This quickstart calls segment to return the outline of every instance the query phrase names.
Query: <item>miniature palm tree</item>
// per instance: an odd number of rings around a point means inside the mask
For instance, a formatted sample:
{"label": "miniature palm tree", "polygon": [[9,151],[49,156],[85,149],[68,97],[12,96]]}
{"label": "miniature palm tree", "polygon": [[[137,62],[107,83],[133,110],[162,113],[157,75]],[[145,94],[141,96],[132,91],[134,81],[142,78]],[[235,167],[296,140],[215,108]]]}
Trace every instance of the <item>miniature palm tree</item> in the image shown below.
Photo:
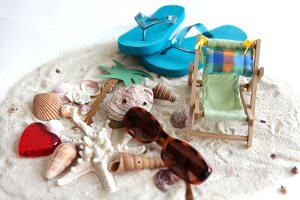
{"label": "miniature palm tree", "polygon": [[87,118],[86,116],[85,121],[88,125],[92,123],[92,117],[95,116],[100,104],[102,103],[108,91],[120,80],[122,80],[126,86],[129,86],[134,83],[139,84],[146,77],[152,79],[152,76],[145,72],[141,70],[135,69],[127,69],[119,62],[115,60],[113,60],[115,64],[116,65],[111,67],[101,66],[97,66],[101,69],[106,71],[110,73],[111,74],[102,74],[95,77],[98,78],[110,78],[110,80],[105,84],[100,93],[96,96],[96,100],[92,103],[90,111],[87,114]]}

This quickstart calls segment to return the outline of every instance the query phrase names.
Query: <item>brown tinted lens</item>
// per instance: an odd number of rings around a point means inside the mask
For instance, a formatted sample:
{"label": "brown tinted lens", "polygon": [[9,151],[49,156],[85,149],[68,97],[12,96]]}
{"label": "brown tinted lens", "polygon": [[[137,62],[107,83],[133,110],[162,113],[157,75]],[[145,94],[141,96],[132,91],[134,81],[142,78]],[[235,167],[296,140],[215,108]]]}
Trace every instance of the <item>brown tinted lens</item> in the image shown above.
{"label": "brown tinted lens", "polygon": [[168,143],[165,149],[161,155],[167,167],[168,167],[176,174],[181,178],[189,182],[194,184],[198,184],[206,180],[212,171],[205,161],[201,156],[194,148],[187,144],[179,140],[175,140]]}
{"label": "brown tinted lens", "polygon": [[157,120],[149,113],[145,110],[141,108],[134,107],[128,111],[124,117],[123,122],[123,124],[126,130],[135,138],[141,142],[147,143],[150,142],[155,141],[160,135],[160,126]]}

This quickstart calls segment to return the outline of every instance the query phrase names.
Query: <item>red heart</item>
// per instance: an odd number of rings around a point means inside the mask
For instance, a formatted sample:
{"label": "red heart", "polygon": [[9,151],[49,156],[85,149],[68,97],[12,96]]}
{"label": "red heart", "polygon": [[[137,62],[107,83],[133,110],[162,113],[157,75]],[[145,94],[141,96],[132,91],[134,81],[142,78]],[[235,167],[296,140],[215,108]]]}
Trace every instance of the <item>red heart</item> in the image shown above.
{"label": "red heart", "polygon": [[26,127],[26,128],[22,134],[19,144],[19,155],[25,157],[29,157],[46,156],[52,154],[55,149],[61,142],[58,136],[48,131],[45,125],[41,123],[37,122],[33,123]]}

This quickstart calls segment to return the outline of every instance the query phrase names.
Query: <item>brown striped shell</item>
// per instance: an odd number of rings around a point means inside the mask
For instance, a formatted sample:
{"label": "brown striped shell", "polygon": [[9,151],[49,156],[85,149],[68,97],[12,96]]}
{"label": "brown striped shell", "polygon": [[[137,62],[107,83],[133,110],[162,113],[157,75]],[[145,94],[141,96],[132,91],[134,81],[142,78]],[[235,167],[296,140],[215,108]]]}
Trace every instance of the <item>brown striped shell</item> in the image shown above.
{"label": "brown striped shell", "polygon": [[176,95],[168,88],[164,85],[160,83],[158,83],[154,89],[153,87],[153,89],[154,98],[162,99],[172,101],[172,102],[176,100]]}
{"label": "brown striped shell", "polygon": [[46,121],[53,119],[58,119],[60,116],[60,111],[62,104],[61,98],[56,94],[52,93],[42,93],[37,95],[36,95],[33,100],[33,112],[34,116],[41,120]]}
{"label": "brown striped shell", "polygon": [[137,155],[132,155],[125,153],[120,153],[118,158],[117,159],[112,161],[109,165],[109,169],[111,172],[115,172],[119,173],[120,172],[136,170],[149,169],[160,168],[165,166],[163,161],[159,158],[153,158]]}

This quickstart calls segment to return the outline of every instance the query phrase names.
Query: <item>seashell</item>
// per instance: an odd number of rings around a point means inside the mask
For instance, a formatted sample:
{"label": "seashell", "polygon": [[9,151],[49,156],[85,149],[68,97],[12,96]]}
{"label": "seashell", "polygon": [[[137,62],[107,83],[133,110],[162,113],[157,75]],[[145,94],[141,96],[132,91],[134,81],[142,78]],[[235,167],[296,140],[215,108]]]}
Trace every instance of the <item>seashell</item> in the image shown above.
{"label": "seashell", "polygon": [[155,98],[162,99],[172,101],[172,102],[176,100],[176,95],[169,89],[164,85],[160,83],[158,83],[155,88],[153,88],[154,99]]}
{"label": "seashell", "polygon": [[62,172],[65,168],[69,166],[76,157],[77,153],[75,144],[67,143],[62,143],[57,147],[51,156],[48,163],[45,173],[45,177],[48,179],[50,179],[56,176]]}
{"label": "seashell", "polygon": [[43,93],[36,95],[33,100],[33,112],[34,116],[41,120],[46,121],[59,118],[60,114],[60,110],[62,105],[62,102],[59,96],[53,93]]}
{"label": "seashell", "polygon": [[66,118],[71,118],[72,115],[71,110],[73,107],[74,109],[74,106],[68,105],[62,105],[61,111],[61,115]]}
{"label": "seashell", "polygon": [[68,91],[72,91],[73,89],[73,88],[72,84],[68,83],[62,83],[61,85],[54,89],[51,93],[54,93],[58,95],[61,99],[63,104],[69,103],[70,102],[68,98],[67,99],[66,95]]}
{"label": "seashell", "polygon": [[158,171],[154,177],[155,185],[163,192],[167,192],[167,189],[165,187],[166,183],[167,185],[171,185],[177,182],[180,178],[176,175],[169,169],[162,169]]}
{"label": "seashell", "polygon": [[95,96],[99,94],[100,93],[102,88],[100,84],[98,82],[91,80],[85,80],[81,82],[80,86],[82,91],[86,92],[87,93],[91,96]]}
{"label": "seashell", "polygon": [[90,108],[90,106],[84,105],[83,104],[80,108],[80,113],[81,115],[85,115],[89,112]]}
{"label": "seashell", "polygon": [[180,129],[187,127],[188,119],[188,115],[186,111],[184,110],[180,111],[177,111],[173,112],[173,113],[170,118],[171,124],[176,128],[182,128]]}
{"label": "seashell", "polygon": [[55,134],[59,137],[61,137],[61,132],[64,128],[62,122],[58,120],[52,120],[48,121],[45,125],[48,131],[49,131]]}
{"label": "seashell", "polygon": [[117,172],[117,173],[125,171],[137,170],[146,169],[150,169],[164,167],[164,163],[161,159],[157,158],[152,158],[136,155],[132,155],[125,153],[119,153],[119,157],[111,162],[108,167],[111,172]]}
{"label": "seashell", "polygon": [[142,107],[148,111],[150,111],[152,107],[153,103],[153,91],[141,85],[135,84],[134,84],[129,87],[124,87],[116,91],[110,101],[107,108],[109,118],[116,121],[122,121],[123,118],[125,114],[131,107],[136,106]]}
{"label": "seashell", "polygon": [[78,104],[83,105],[90,102],[91,101],[90,96],[89,94],[81,90],[72,90],[74,91],[69,91],[66,95],[67,98],[72,102],[74,102]]}

